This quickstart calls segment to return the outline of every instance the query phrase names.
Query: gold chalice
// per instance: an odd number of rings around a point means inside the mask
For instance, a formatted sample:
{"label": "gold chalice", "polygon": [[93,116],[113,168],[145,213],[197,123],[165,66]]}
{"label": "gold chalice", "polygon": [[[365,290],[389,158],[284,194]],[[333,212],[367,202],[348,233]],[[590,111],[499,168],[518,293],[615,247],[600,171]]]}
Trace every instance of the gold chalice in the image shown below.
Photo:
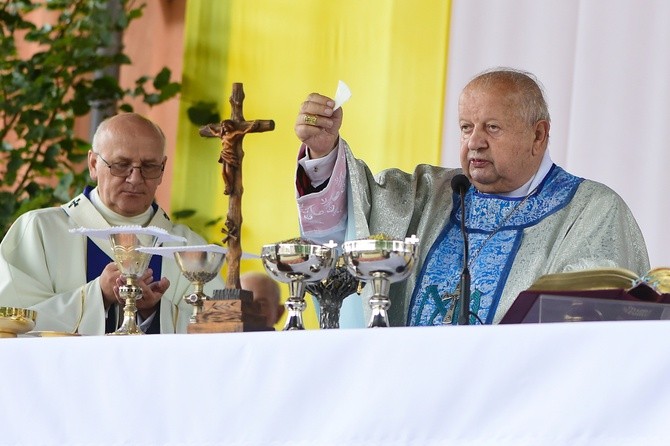
{"label": "gold chalice", "polygon": [[139,335],[143,333],[137,324],[136,316],[137,312],[136,301],[142,298],[142,291],[138,284],[139,279],[147,269],[151,258],[151,254],[141,252],[137,248],[144,247],[154,247],[159,238],[155,235],[147,234],[138,234],[130,232],[111,233],[109,239],[112,246],[115,262],[126,281],[125,285],[119,287],[119,293],[125,302],[123,310],[124,316],[122,324],[112,335]]}
{"label": "gold chalice", "polygon": [[184,237],[172,235],[162,228],[151,226],[145,227],[134,225],[127,225],[100,229],[94,228],[73,228],[70,232],[97,238],[106,238],[110,243],[114,260],[120,271],[126,280],[125,285],[119,287],[119,295],[124,298],[124,317],[121,327],[110,335],[138,335],[143,333],[137,324],[136,317],[137,312],[136,301],[142,298],[142,292],[138,284],[138,280],[144,273],[148,267],[152,254],[140,251],[139,248],[149,248],[165,242],[187,242]]}
{"label": "gold chalice", "polygon": [[30,310],[21,308],[5,307],[0,307],[0,338],[16,338],[19,334],[23,334],[31,331],[35,326],[37,314],[34,310]]}

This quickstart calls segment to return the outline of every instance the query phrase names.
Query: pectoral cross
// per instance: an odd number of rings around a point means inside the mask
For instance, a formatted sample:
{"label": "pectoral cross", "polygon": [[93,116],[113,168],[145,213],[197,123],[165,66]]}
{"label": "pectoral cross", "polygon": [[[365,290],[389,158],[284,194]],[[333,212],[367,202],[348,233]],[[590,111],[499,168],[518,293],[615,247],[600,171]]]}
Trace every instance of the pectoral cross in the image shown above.
{"label": "pectoral cross", "polygon": [[234,83],[229,101],[232,107],[231,118],[215,124],[209,124],[198,129],[201,137],[219,137],[223,145],[218,162],[222,164],[222,175],[225,185],[224,194],[229,196],[229,203],[225,226],[221,231],[226,235],[222,243],[228,247],[228,251],[226,255],[227,268],[226,288],[240,289],[240,270],[239,263],[242,256],[241,241],[241,226],[242,222],[241,201],[243,192],[242,177],[242,162],[244,155],[242,144],[243,139],[246,134],[270,131],[274,130],[274,120],[262,120],[246,121],[243,115],[243,101],[245,97],[242,83]]}
{"label": "pectoral cross", "polygon": [[451,293],[445,292],[441,299],[442,304],[447,306],[447,310],[444,317],[443,321],[443,325],[451,325],[453,320],[453,316],[459,301],[460,293],[460,284],[458,284],[455,290]]}

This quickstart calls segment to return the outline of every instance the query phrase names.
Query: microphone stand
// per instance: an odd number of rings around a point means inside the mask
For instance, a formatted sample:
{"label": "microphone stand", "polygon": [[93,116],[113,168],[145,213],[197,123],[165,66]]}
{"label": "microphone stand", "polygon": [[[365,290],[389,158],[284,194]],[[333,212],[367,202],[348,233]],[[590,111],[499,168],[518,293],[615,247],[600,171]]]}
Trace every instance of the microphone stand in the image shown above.
{"label": "microphone stand", "polygon": [[471,294],[470,289],[471,278],[468,264],[469,262],[469,246],[466,227],[465,224],[465,193],[468,189],[460,186],[461,208],[461,230],[463,237],[464,246],[463,269],[460,280],[460,309],[457,321],[458,325],[469,325],[470,303]]}

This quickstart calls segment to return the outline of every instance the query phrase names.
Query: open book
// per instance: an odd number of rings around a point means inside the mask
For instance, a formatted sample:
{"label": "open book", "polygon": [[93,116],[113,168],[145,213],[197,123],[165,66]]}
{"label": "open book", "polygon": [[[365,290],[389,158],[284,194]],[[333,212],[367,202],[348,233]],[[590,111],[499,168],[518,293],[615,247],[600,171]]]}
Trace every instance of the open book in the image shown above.
{"label": "open book", "polygon": [[629,294],[639,299],[657,301],[665,294],[670,294],[670,267],[665,267],[654,268],[641,277],[629,270],[622,268],[603,268],[551,274],[544,275],[537,279],[529,289],[531,291],[577,291],[619,289],[625,290]]}

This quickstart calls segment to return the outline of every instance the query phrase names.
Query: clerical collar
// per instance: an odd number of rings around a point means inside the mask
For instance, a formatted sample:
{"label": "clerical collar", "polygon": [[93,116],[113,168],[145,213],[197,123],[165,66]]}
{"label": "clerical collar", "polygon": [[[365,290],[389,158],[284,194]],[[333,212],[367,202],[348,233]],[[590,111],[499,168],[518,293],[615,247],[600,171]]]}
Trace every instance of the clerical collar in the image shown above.
{"label": "clerical collar", "polygon": [[89,198],[94,207],[98,210],[103,217],[111,226],[133,225],[146,226],[150,221],[154,214],[154,208],[151,206],[143,213],[133,217],[125,217],[111,210],[103,203],[98,194],[97,188],[92,189],[90,193]]}
{"label": "clerical collar", "polygon": [[545,150],[544,156],[538,169],[534,176],[526,183],[519,188],[511,192],[492,194],[490,195],[495,195],[513,198],[525,197],[531,193],[537,188],[547,175],[553,166],[553,162],[549,154],[548,150]]}

